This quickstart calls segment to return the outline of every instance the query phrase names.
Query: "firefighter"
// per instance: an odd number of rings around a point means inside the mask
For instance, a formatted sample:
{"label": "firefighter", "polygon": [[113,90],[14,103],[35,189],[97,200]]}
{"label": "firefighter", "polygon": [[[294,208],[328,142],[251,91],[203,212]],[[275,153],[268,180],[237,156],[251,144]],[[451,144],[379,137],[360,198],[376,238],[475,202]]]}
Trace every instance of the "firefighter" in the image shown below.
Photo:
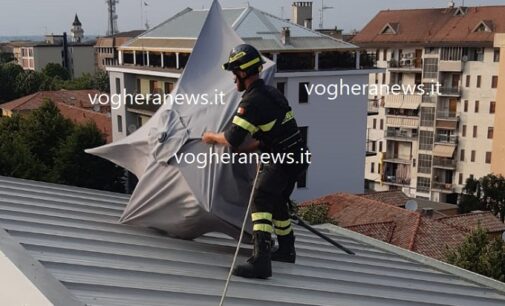
{"label": "firefighter", "polygon": [[[287,100],[276,88],[266,85],[259,75],[263,67],[264,62],[259,52],[252,45],[242,44],[231,50],[228,61],[223,65],[224,69],[234,73],[236,87],[239,92],[245,91],[235,115],[230,128],[223,133],[205,132],[202,138],[203,142],[210,144],[220,144],[230,146],[236,150],[249,152],[257,150],[268,153],[293,157],[289,163],[286,157],[285,162],[269,163],[261,165],[253,198],[252,206],[253,238],[253,253],[247,263],[238,266],[233,270],[234,275],[249,278],[267,278],[271,276],[271,260],[294,263],[296,256],[294,244],[295,239],[289,216],[288,201],[297,180],[307,170],[309,154]],[[271,253],[271,234],[273,230],[277,236],[279,247],[275,252]],[[244,144],[246,137],[249,133],[254,140],[251,144]]]}

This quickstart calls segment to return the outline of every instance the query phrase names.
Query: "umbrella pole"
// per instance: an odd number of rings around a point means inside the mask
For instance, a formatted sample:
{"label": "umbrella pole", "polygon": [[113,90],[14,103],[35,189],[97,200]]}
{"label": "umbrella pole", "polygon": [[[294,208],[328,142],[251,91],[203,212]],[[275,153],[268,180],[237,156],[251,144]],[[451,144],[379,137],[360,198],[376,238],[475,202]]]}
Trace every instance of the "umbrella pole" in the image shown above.
{"label": "umbrella pole", "polygon": [[296,223],[296,224],[305,228],[314,234],[326,241],[350,255],[355,255],[355,253],[337,242],[326,235],[317,230],[302,220],[299,216],[295,214],[293,201],[289,200],[289,205],[288,205],[291,213],[291,217]]}

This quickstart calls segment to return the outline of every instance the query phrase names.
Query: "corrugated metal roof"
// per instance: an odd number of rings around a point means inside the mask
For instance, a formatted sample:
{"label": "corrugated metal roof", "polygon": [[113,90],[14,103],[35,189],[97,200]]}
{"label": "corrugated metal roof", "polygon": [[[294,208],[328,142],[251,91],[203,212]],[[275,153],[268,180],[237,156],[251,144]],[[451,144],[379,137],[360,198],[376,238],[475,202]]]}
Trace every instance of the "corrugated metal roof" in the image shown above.
{"label": "corrugated metal roof", "polygon": [[[150,230],[117,224],[118,218],[128,200],[128,196],[86,189],[0,177],[0,227],[34,259],[34,265],[39,263],[80,301],[89,305],[217,305],[232,258],[236,241],[219,234],[210,234],[193,241],[185,241],[164,237]],[[348,255],[297,227],[297,244],[298,256],[296,264],[273,263],[274,276],[268,280],[251,280],[233,277],[231,282],[226,305],[412,305],[504,305],[505,295],[497,290],[475,283],[481,278],[476,275],[472,281],[434,268],[427,263],[417,262],[361,239],[355,239],[346,231],[329,235],[357,253],[356,257]],[[242,251],[240,260],[244,260],[249,253],[247,245]],[[0,240],[0,249],[9,248],[5,238]]]}
{"label": "corrugated metal roof", "polygon": [[[356,46],[295,24],[249,6],[244,8],[223,9],[223,15],[227,23],[234,28],[245,41],[252,44],[262,51],[285,50],[319,50],[354,49]],[[181,48],[181,39],[190,39],[191,43],[198,37],[209,10],[195,10],[187,8],[159,25],[122,46],[127,49],[141,46],[147,48],[153,47],[158,48]],[[280,43],[282,27],[289,27],[290,31],[291,43],[286,45]]]}

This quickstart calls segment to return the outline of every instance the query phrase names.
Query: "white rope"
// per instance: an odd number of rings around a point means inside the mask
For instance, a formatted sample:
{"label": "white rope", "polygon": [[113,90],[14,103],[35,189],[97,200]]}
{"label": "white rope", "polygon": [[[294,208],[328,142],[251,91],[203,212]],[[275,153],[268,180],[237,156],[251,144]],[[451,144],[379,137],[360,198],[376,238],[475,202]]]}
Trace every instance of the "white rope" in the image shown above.
{"label": "white rope", "polygon": [[250,196],[249,201],[246,212],[244,217],[242,226],[239,238],[233,259],[229,272],[225,285],[221,298],[219,305],[219,306],[223,306],[224,300],[227,294],[228,288],[232,274],[234,268],[236,263],[236,259],[237,259],[243,237],[244,231],[249,215],[250,208],[252,204],[255,189],[260,170],[260,165],[258,165],[256,175],[253,184],[252,190]]}

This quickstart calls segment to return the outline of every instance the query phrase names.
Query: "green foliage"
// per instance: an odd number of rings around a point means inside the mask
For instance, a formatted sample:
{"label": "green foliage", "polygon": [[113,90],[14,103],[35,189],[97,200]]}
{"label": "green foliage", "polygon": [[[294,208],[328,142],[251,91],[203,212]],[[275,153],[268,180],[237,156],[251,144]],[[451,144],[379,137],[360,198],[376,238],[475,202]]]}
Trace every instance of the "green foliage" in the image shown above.
{"label": "green foliage", "polygon": [[0,64],[8,63],[16,60],[13,54],[12,53],[8,53],[0,52]]}
{"label": "green foliage", "polygon": [[313,225],[328,223],[337,223],[332,219],[328,217],[329,208],[329,204],[322,204],[315,204],[300,206],[297,207],[297,215],[306,221]]}
{"label": "green foliage", "polygon": [[16,79],[16,94],[20,97],[32,94],[38,91],[44,81],[45,76],[42,73],[34,71],[26,71],[18,75]]}
{"label": "green foliage", "polygon": [[50,63],[46,65],[46,66],[42,71],[42,73],[46,76],[50,78],[55,78],[57,77],[62,80],[68,80],[70,79],[70,75],[67,69],[65,69],[62,65],[55,63]]}
{"label": "green foliage", "polygon": [[123,170],[111,163],[102,159],[85,153],[84,149],[94,147],[105,144],[104,137],[94,124],[76,125],[62,116],[55,104],[50,101],[45,101],[43,106],[26,117],[16,115],[11,118],[5,117],[0,118],[0,175],[30,179],[114,191],[123,191],[122,182]]}
{"label": "green foliage", "polygon": [[500,281],[505,282],[505,243],[500,239],[490,239],[486,231],[479,227],[473,231],[457,249],[448,252],[446,256],[446,261],[449,263],[457,266],[495,279]]}
{"label": "green foliage", "polygon": [[0,103],[10,101],[15,99],[19,97],[19,96],[16,90],[17,86],[17,79],[19,75],[24,74],[24,70],[16,63],[10,63],[6,64],[0,64]]}
{"label": "green foliage", "polygon": [[464,188],[459,200],[459,213],[466,213],[475,210],[490,210],[496,215],[500,217],[503,222],[505,218],[505,179],[502,175],[497,176],[493,174],[486,175],[478,180],[471,178],[467,180]]}

